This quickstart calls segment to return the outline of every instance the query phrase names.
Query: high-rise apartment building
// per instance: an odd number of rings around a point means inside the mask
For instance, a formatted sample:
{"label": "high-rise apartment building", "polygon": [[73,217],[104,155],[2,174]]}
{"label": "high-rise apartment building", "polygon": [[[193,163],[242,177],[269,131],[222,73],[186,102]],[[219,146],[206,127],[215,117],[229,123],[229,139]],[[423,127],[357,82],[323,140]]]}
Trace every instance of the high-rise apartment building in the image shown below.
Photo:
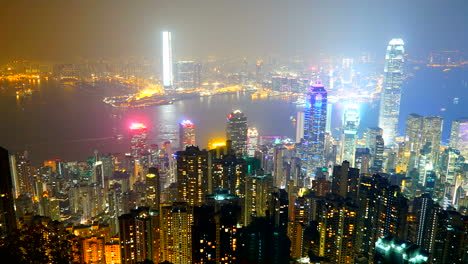
{"label": "high-rise apartment building", "polygon": [[176,152],[177,170],[178,196],[178,201],[182,202],[186,202],[191,206],[197,206],[203,204],[206,195],[208,190],[208,154],[206,150],[201,150],[197,147],[193,146],[189,146],[183,151]]}
{"label": "high-rise apartment building", "polygon": [[386,145],[394,145],[398,130],[398,121],[400,109],[401,89],[404,77],[404,73],[403,68],[405,60],[405,56],[404,43],[402,39],[392,39],[388,44],[385,58],[384,79],[381,96],[379,118],[379,127],[383,129],[383,138]]}
{"label": "high-rise apartment building", "polygon": [[183,203],[174,203],[169,206],[163,206],[161,210],[161,261],[168,261],[169,263],[188,264],[192,264],[192,238],[193,210],[187,203],[181,202]]}

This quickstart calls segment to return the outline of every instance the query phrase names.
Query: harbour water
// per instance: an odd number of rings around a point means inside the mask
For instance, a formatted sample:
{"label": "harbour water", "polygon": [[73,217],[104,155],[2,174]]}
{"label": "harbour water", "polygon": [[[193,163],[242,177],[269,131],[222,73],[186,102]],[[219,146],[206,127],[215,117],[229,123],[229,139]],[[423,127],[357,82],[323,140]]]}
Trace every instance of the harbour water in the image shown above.
{"label": "harbour water", "polygon": [[[116,139],[117,133],[126,136],[127,128],[131,122],[139,121],[145,123],[149,129],[149,139],[151,144],[160,144],[168,140],[177,144],[178,130],[178,122],[184,119],[190,119],[196,124],[197,144],[201,147],[205,147],[210,139],[225,137],[226,116],[233,110],[240,109],[248,116],[248,123],[259,130],[260,135],[271,136],[285,136],[294,138],[295,130],[291,117],[295,117],[297,107],[288,99],[278,97],[253,99],[247,94],[240,93],[236,94],[194,98],[175,102],[174,104],[154,106],[142,109],[115,110],[102,102],[103,96],[109,94],[110,87],[83,90],[79,87],[65,86],[54,80],[42,80],[33,84],[38,89],[32,96],[17,99],[12,89],[5,88],[9,84],[2,83],[0,93],[0,122],[1,126],[0,145],[6,147],[12,152],[30,150],[33,162],[38,163],[47,159],[60,158],[66,160],[81,160],[93,155],[94,150],[104,153],[123,153],[129,150],[128,136],[121,140]],[[403,90],[400,115],[400,133],[403,133],[406,116],[411,113],[417,113],[423,115],[440,115],[445,119],[443,140],[447,142],[450,126],[452,120],[468,115],[468,70],[460,68],[448,71],[438,68],[411,69],[414,75],[407,80]],[[361,119],[360,134],[368,127],[377,125],[378,111],[378,102],[361,104]],[[336,127],[340,125],[339,103],[334,108],[332,125]]]}

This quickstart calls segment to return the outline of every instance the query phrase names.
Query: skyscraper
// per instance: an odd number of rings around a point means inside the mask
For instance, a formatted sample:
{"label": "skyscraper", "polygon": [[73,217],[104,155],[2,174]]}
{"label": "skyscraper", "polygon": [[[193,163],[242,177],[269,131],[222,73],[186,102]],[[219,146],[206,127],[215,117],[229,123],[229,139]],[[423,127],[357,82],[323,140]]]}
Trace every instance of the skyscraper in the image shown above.
{"label": "skyscraper", "polygon": [[160,200],[160,196],[161,192],[160,187],[160,180],[159,182],[160,177],[158,168],[152,167],[148,169],[148,173],[146,176],[146,198],[147,206],[155,210],[159,210]]}
{"label": "skyscraper", "polygon": [[379,125],[383,130],[383,138],[386,145],[394,145],[398,129],[398,121],[400,108],[401,88],[403,80],[404,52],[404,43],[402,39],[392,39],[388,44],[385,58],[384,79],[381,96],[379,119]]}
{"label": "skyscraper", "polygon": [[172,51],[171,36],[171,32],[165,31],[163,32],[162,33],[162,55],[163,63],[162,61],[163,75],[163,85],[165,89],[172,89],[173,87],[173,62]]}
{"label": "skyscraper", "polygon": [[450,136],[450,147],[454,148],[459,150],[461,155],[468,159],[468,118],[464,118],[453,121],[452,124]]}
{"label": "skyscraper", "polygon": [[296,125],[296,143],[300,143],[302,139],[304,136],[304,111],[299,111],[297,112]]}
{"label": "skyscraper", "polygon": [[256,149],[257,151],[258,141],[258,136],[259,136],[258,132],[256,128],[248,128],[247,135],[248,139],[247,144],[247,149],[248,153],[247,153],[249,157],[254,157],[255,153]]}
{"label": "skyscraper", "polygon": [[342,139],[341,157],[341,161],[349,161],[351,167],[354,167],[356,149],[357,139],[357,134],[359,126],[360,119],[359,114],[359,106],[355,104],[349,104],[345,106],[343,118]]}
{"label": "skyscraper", "polygon": [[191,206],[197,206],[202,204],[207,193],[208,185],[208,160],[208,154],[206,150],[201,150],[197,147],[193,146],[188,146],[185,151],[179,151],[175,154],[177,161],[177,172],[178,194],[178,200],[181,202],[186,202]]}
{"label": "skyscraper", "polygon": [[136,159],[140,159],[143,150],[147,147],[147,128],[144,124],[140,123],[132,123],[130,127],[129,126],[131,138],[131,152],[132,156]]}
{"label": "skyscraper", "polygon": [[236,110],[229,114],[227,120],[227,126],[226,130],[227,136],[227,140],[232,140],[232,148],[236,154],[242,156],[247,154],[247,133],[248,129],[247,124],[247,118],[240,110]]}
{"label": "skyscraper", "polygon": [[12,194],[13,186],[8,151],[0,146],[0,238],[7,234],[13,231],[17,226],[15,214],[13,192]]}
{"label": "skyscraper", "polygon": [[184,120],[179,123],[179,136],[180,148],[183,149],[187,146],[195,145],[195,126],[192,122],[191,120]]}
{"label": "skyscraper", "polygon": [[192,230],[191,226],[193,222],[193,209],[185,203],[174,203],[170,206],[163,206],[161,212],[161,253],[162,261],[167,261],[171,263],[188,264],[192,263]]}
{"label": "skyscraper", "polygon": [[201,83],[200,84],[201,75],[200,77],[201,69],[201,65],[192,61],[178,61],[176,65],[175,78],[176,83],[178,88],[188,89],[192,89],[199,88]]}
{"label": "skyscraper", "polygon": [[316,168],[323,166],[324,160],[324,155],[325,135],[327,115],[327,92],[321,82],[317,81],[311,85],[307,92],[306,106],[304,113],[304,141],[301,147],[301,155],[304,163],[303,168],[307,177],[314,177]]}

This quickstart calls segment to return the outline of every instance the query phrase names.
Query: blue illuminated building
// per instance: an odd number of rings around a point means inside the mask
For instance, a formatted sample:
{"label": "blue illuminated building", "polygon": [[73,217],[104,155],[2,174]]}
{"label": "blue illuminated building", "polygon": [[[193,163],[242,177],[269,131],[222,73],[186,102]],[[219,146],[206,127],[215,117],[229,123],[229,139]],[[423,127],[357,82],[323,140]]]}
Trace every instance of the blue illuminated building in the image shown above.
{"label": "blue illuminated building", "polygon": [[324,164],[324,148],[326,128],[327,118],[327,93],[322,82],[318,81],[313,83],[307,92],[307,96],[304,114],[304,139],[301,144],[299,153],[303,161],[303,167],[306,177],[314,178],[315,172],[318,167],[322,167]]}

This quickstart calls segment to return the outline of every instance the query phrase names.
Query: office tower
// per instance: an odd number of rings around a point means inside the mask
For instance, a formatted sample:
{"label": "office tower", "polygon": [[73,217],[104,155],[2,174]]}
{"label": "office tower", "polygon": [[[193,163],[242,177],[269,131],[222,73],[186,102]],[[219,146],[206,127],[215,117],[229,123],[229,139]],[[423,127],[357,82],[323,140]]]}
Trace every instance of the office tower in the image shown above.
{"label": "office tower", "polygon": [[192,122],[191,120],[184,120],[179,123],[179,137],[180,149],[182,150],[186,147],[188,146],[195,145],[195,126]]}
{"label": "office tower", "polygon": [[430,159],[431,163],[435,166],[437,162],[438,157],[439,157],[441,137],[443,125],[443,119],[439,116],[425,116],[423,119],[422,135],[422,139],[421,146],[423,147],[430,143],[431,148]]}
{"label": "office tower", "polygon": [[299,111],[297,112],[296,123],[296,143],[300,143],[301,141],[304,137],[304,111]]}
{"label": "office tower", "polygon": [[468,159],[468,118],[464,118],[453,121],[452,124],[450,136],[450,147],[454,148],[459,150],[461,155],[465,157],[465,159]]}
{"label": "office tower", "polygon": [[407,264],[405,263],[419,264],[428,263],[429,256],[426,252],[416,245],[407,241],[399,239],[392,235],[388,235],[381,238],[376,242],[373,263],[380,264]]}
{"label": "office tower", "polygon": [[270,194],[273,190],[273,177],[269,174],[256,174],[252,175],[247,175],[246,178],[245,196],[244,211],[244,227],[251,223],[252,219],[256,217],[265,217],[268,206],[268,202]]}
{"label": "office tower", "polygon": [[178,61],[176,65],[175,79],[178,88],[180,88],[188,90],[193,89],[200,88],[201,82],[201,65],[192,61]]}
{"label": "office tower", "polygon": [[192,237],[193,209],[186,203],[174,203],[170,206],[163,206],[161,210],[161,261],[168,261],[169,263],[190,264],[192,263]]}
{"label": "office tower", "polygon": [[162,77],[163,85],[165,89],[172,89],[173,87],[173,62],[172,51],[171,36],[171,32],[165,31],[163,32],[162,33],[162,73],[163,71]]}
{"label": "office tower", "polygon": [[14,231],[17,227],[14,205],[13,189],[13,185],[10,164],[9,154],[7,150],[1,147],[0,148],[0,211],[0,238]]}
{"label": "office tower", "polygon": [[332,192],[335,194],[340,196],[344,198],[350,198],[355,201],[357,199],[359,176],[359,170],[355,168],[351,168],[349,162],[345,161],[340,165],[335,165],[333,170],[332,181]]}
{"label": "office tower", "polygon": [[400,108],[401,90],[404,76],[403,69],[405,59],[404,56],[404,43],[402,39],[392,39],[388,44],[385,58],[384,77],[384,81],[381,94],[379,118],[379,127],[383,129],[383,137],[385,144],[391,146],[395,144],[395,139],[397,135],[398,127],[398,121]]}
{"label": "office tower", "polygon": [[253,157],[255,156],[255,152],[257,149],[258,143],[258,139],[259,135],[257,129],[255,128],[248,128],[247,133],[247,153],[248,157]]}
{"label": "office tower", "polygon": [[342,197],[330,194],[325,199],[317,200],[317,207],[316,211],[318,224],[319,239],[318,256],[328,258],[330,263],[353,263],[356,256],[356,246],[358,217],[357,212],[358,206],[348,202]]}
{"label": "office tower", "polygon": [[148,174],[146,174],[146,206],[159,211],[160,201],[161,188],[160,187],[160,176],[158,168],[152,167],[148,169]]}
{"label": "office tower", "polygon": [[147,128],[144,124],[140,123],[132,123],[130,127],[129,126],[130,131],[131,141],[131,154],[134,159],[140,159],[143,153],[143,152],[147,147],[147,132],[148,134]]}
{"label": "office tower", "polygon": [[452,185],[454,185],[458,174],[462,173],[464,165],[466,158],[462,156],[459,150],[449,147],[444,150],[441,154],[439,161],[439,167],[440,171],[445,177],[446,182]]}
{"label": "office tower", "polygon": [[192,241],[193,263],[237,263],[238,235],[241,228],[237,225],[241,223],[241,211],[240,200],[238,196],[231,194],[226,190],[221,189],[212,195],[207,196],[207,204],[194,208],[194,223],[192,229]]}
{"label": "office tower", "polygon": [[191,206],[201,205],[204,201],[205,195],[207,194],[208,182],[208,154],[206,150],[201,150],[197,147],[193,146],[189,146],[183,151],[179,151],[175,153],[177,164],[177,173],[178,195],[178,201],[182,202],[186,202]]}
{"label": "office tower", "polygon": [[274,153],[273,157],[274,161],[273,173],[274,179],[274,186],[280,188],[285,188],[287,180],[285,173],[285,165],[284,167],[285,159],[286,149],[284,146],[280,145],[276,145],[274,148]]}
{"label": "office tower", "polygon": [[357,134],[359,126],[360,119],[359,112],[359,106],[355,104],[349,104],[345,106],[343,118],[343,123],[341,141],[342,146],[341,151],[341,161],[348,161],[351,167],[354,167],[355,160],[356,146],[358,137]]}
{"label": "office tower", "polygon": [[241,156],[247,155],[247,133],[248,129],[247,124],[247,118],[240,110],[236,110],[229,114],[227,120],[226,136],[227,140],[231,140],[232,144],[232,148],[235,153]]}
{"label": "office tower", "polygon": [[304,168],[306,171],[306,177],[314,177],[316,168],[324,166],[324,158],[325,133],[327,114],[327,92],[324,88],[324,86],[319,80],[318,82],[313,83],[307,92],[306,107],[304,113],[304,142],[300,148]]}
{"label": "office tower", "polygon": [[384,145],[384,141],[383,137],[379,135],[379,136],[376,137],[375,150],[374,159],[373,157],[372,169],[373,171],[378,172],[382,171],[384,160],[384,149],[385,151]]}
{"label": "office tower", "polygon": [[285,230],[277,226],[268,218],[258,217],[260,218],[254,218],[253,222],[241,230],[239,241],[239,263],[277,264],[289,263],[290,257],[290,243]]}

